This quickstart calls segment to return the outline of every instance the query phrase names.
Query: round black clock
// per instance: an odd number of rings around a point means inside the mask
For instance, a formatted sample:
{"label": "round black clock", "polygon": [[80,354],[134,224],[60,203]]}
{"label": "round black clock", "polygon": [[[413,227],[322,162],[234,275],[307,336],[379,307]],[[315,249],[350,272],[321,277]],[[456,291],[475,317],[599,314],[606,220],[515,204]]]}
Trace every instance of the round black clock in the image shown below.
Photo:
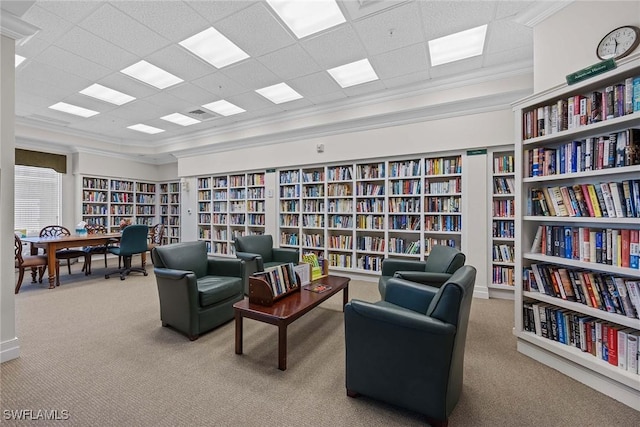
{"label": "round black clock", "polygon": [[628,55],[640,45],[640,28],[631,25],[627,25],[614,29],[602,38],[597,47],[596,51],[597,57],[603,60],[612,58],[615,59],[619,59]]}

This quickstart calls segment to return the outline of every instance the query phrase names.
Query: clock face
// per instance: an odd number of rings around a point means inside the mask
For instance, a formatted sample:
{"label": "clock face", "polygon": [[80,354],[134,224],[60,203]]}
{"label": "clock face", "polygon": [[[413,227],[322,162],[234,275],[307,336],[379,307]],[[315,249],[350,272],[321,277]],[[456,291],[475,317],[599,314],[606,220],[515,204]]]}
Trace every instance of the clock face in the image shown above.
{"label": "clock face", "polygon": [[602,39],[599,44],[596,51],[597,57],[604,60],[611,58],[618,59],[628,55],[640,44],[640,29],[633,26],[624,26],[613,30]]}

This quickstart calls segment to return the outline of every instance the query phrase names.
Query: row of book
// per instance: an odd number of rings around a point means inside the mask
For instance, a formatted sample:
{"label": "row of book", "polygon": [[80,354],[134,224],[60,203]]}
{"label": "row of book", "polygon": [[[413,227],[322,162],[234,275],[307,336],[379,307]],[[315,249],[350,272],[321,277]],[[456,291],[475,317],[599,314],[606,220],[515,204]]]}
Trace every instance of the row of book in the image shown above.
{"label": "row of book", "polygon": [[270,286],[273,296],[278,296],[298,287],[299,286],[293,263],[287,263],[268,268],[261,272],[254,273],[253,276],[265,280]]}
{"label": "row of book", "polygon": [[503,244],[494,244],[492,250],[493,262],[498,262],[513,263],[515,259],[515,254],[514,247],[509,245]]}
{"label": "row of book", "polygon": [[561,267],[544,263],[534,263],[524,270],[523,283],[524,290],[540,293],[565,300],[577,302],[600,310],[625,316],[631,318],[640,318],[640,280],[620,277],[614,275]]}
{"label": "row of book", "polygon": [[389,249],[390,253],[405,254],[419,254],[421,250],[421,246],[419,241],[408,242],[404,239],[400,238],[389,238]]}
{"label": "row of book", "polygon": [[529,201],[529,215],[568,217],[640,218],[640,180],[635,180],[625,180],[621,182],[603,182],[596,184],[577,184],[564,186],[560,185],[530,189]]}
{"label": "row of book", "polygon": [[493,217],[514,218],[515,214],[515,201],[512,199],[505,200],[493,200],[493,209],[492,213]]}
{"label": "row of book", "polygon": [[515,167],[514,156],[510,154],[507,155],[503,155],[494,157],[494,162],[493,169],[494,173],[515,173]]}
{"label": "row of book", "polygon": [[609,228],[603,229],[597,228],[551,225],[539,225],[530,252],[586,262],[611,265],[625,268],[640,269],[640,229],[619,229]]}
{"label": "row of book", "polygon": [[513,220],[494,220],[492,223],[492,237],[497,238],[515,238],[515,226]]}
{"label": "row of book", "polygon": [[526,331],[535,333],[539,336],[567,345],[574,347],[597,358],[632,374],[639,374],[639,348],[640,332],[635,329],[609,323],[596,318],[556,307],[543,303],[524,303],[523,308],[523,326]]}
{"label": "row of book", "polygon": [[515,194],[515,179],[512,177],[494,177],[493,182],[493,194]]}
{"label": "row of book", "polygon": [[369,271],[382,271],[382,263],[385,257],[379,256],[363,255],[358,257],[356,262],[357,268]]}
{"label": "row of book", "polygon": [[551,104],[537,107],[523,113],[523,140],[551,134],[634,113],[640,111],[640,76],[627,78],[622,82],[582,95],[576,95],[561,99]]}
{"label": "row of book", "polygon": [[492,284],[498,284],[510,286],[514,286],[515,280],[515,273],[513,267],[499,266],[493,266],[492,273]]}
{"label": "row of book", "polygon": [[576,140],[551,147],[538,147],[524,150],[525,177],[548,176],[637,165],[640,164],[640,129],[630,128],[622,131],[595,137],[591,137],[581,140]]}

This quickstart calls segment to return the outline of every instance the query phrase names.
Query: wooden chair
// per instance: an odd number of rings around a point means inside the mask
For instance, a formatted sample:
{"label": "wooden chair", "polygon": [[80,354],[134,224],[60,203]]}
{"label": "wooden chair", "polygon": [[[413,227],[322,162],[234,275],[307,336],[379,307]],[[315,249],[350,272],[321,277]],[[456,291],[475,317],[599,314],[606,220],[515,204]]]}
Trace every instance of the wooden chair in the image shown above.
{"label": "wooden chair", "polygon": [[[71,274],[70,261],[71,259],[80,258],[84,258],[84,263],[83,270],[86,274],[90,274],[87,270],[87,263],[90,262],[90,255],[81,248],[67,248],[63,249],[56,250],[56,259],[67,259],[68,272]],[[58,225],[50,225],[41,229],[40,233],[40,237],[47,237],[70,236],[70,232],[66,227]]]}
{"label": "wooden chair", "polygon": [[[21,239],[16,235],[14,235],[15,239],[15,268],[19,268],[19,275],[17,283],[15,287],[15,294],[18,294],[24,277],[25,270],[29,268],[33,269],[37,268],[39,275],[38,283],[42,283],[43,276],[47,268],[48,260],[46,255],[38,255],[22,256],[22,249],[23,245]],[[59,261],[56,259],[56,285],[59,286]],[[35,269],[32,277],[32,283],[36,283]]]}
{"label": "wooden chair", "polygon": [[[107,255],[109,252],[107,249],[107,245],[106,245],[94,246],[88,246],[82,249],[88,254],[88,262],[83,267],[82,271],[84,271],[88,274],[91,274],[92,255],[97,254],[104,254],[104,265],[107,269]],[[87,234],[106,234],[108,231],[106,226],[97,224],[87,224],[85,228],[87,229]]]}
{"label": "wooden chair", "polygon": [[154,248],[163,244],[163,240],[165,228],[164,224],[159,223],[149,228],[149,234],[148,238],[149,242],[147,247],[151,257],[151,252]]}

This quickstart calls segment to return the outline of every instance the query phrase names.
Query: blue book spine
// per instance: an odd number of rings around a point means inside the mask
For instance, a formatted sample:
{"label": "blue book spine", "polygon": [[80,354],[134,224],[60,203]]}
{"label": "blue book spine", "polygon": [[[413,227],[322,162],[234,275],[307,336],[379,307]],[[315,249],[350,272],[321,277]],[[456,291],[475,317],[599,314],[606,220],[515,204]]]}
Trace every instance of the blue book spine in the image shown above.
{"label": "blue book spine", "polygon": [[557,327],[558,335],[558,341],[561,343],[566,343],[565,328],[564,322],[564,318],[563,314],[559,309],[555,311]]}
{"label": "blue book spine", "polygon": [[635,77],[633,80],[633,87],[632,91],[633,95],[633,111],[636,112],[640,111],[640,75],[639,77]]}
{"label": "blue book spine", "polygon": [[572,257],[572,231],[571,227],[565,227],[564,232],[564,247],[565,251],[564,254],[564,258],[571,259]]}

